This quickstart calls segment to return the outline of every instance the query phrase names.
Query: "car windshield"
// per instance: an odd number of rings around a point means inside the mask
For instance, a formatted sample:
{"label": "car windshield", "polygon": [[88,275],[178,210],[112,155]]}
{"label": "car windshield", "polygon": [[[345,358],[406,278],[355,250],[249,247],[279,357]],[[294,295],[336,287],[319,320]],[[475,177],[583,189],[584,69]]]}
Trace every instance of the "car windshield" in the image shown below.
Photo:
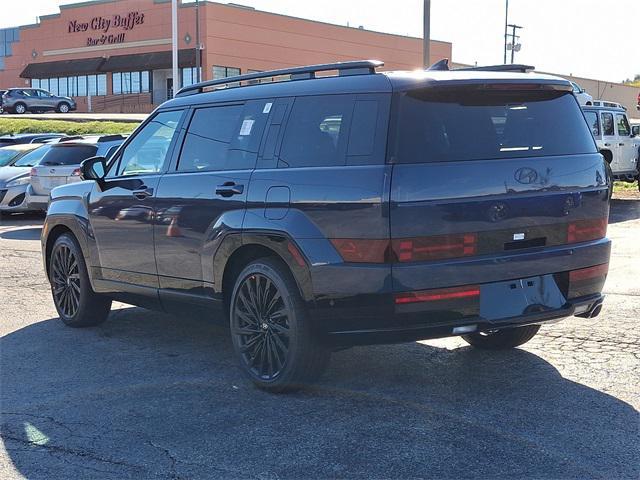
{"label": "car windshield", "polygon": [[40,163],[40,165],[45,165],[49,166],[58,165],[74,165],[79,164],[85,159],[96,155],[97,147],[92,145],[80,145],[54,144],[45,154]]}
{"label": "car windshield", "polygon": [[28,153],[17,160],[12,166],[17,167],[32,167],[38,165],[44,156],[51,147],[51,145],[43,145]]}
{"label": "car windshield", "polygon": [[0,167],[7,166],[13,163],[15,159],[24,153],[24,150],[16,150],[12,148],[0,148]]}

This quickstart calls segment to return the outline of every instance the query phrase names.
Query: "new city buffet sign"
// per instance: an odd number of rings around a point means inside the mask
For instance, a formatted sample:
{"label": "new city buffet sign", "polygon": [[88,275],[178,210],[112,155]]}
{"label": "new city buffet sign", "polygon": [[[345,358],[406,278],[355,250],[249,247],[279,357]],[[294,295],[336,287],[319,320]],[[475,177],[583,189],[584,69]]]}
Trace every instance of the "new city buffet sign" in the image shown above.
{"label": "new city buffet sign", "polygon": [[124,15],[120,15],[116,14],[110,17],[97,16],[87,22],[83,22],[76,20],[71,20],[68,24],[68,33],[89,33],[86,42],[86,46],[93,46],[124,43],[125,41],[126,32],[132,30],[136,27],[144,23],[144,14],[137,11],[132,11]]}

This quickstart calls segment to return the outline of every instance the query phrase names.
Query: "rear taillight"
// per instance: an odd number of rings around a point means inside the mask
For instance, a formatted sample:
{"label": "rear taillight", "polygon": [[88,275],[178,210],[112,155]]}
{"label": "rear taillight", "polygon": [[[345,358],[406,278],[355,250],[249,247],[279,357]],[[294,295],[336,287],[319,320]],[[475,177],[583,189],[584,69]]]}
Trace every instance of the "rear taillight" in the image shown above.
{"label": "rear taillight", "polygon": [[569,279],[570,283],[575,282],[593,279],[596,278],[606,276],[608,272],[608,263],[606,264],[602,264],[586,268],[570,271],[569,275]]}
{"label": "rear taillight", "polygon": [[378,239],[331,239],[331,242],[345,262],[366,263],[383,263],[387,261],[389,241]]}
{"label": "rear taillight", "polygon": [[30,172],[30,176],[37,176],[37,169],[35,168],[31,168]]}
{"label": "rear taillight", "polygon": [[71,174],[71,176],[80,176],[81,174],[81,170],[80,168],[75,168]]}
{"label": "rear taillight", "polygon": [[569,223],[567,231],[567,243],[575,243],[599,239],[605,237],[607,228],[608,218],[600,218],[602,219],[581,220]]}
{"label": "rear taillight", "polygon": [[465,234],[457,234],[392,240],[392,246],[398,262],[407,262],[436,260],[468,256],[477,254],[477,234],[473,233],[467,233]]}
{"label": "rear taillight", "polygon": [[408,292],[400,293],[395,295],[395,304],[405,304],[423,302],[433,302],[449,300],[471,299],[475,300],[479,299],[480,293],[480,287],[476,285],[471,286],[457,287]]}

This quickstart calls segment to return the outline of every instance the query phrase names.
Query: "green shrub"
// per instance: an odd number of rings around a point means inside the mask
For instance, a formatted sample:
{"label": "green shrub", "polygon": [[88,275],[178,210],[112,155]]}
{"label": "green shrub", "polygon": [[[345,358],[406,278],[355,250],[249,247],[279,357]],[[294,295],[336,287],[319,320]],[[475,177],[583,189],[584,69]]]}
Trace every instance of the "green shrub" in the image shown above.
{"label": "green shrub", "polygon": [[0,135],[23,133],[47,133],[51,132],[72,135],[101,134],[107,134],[130,133],[137,127],[138,123],[119,122],[107,121],[98,121],[78,122],[59,120],[18,119],[12,118],[4,119],[0,117]]}

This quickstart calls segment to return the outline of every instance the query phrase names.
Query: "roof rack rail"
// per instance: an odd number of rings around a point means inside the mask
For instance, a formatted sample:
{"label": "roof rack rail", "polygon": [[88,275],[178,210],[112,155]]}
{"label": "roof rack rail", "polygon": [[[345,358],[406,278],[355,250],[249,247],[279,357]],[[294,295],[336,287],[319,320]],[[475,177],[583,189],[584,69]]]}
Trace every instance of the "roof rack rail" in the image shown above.
{"label": "roof rack rail", "polygon": [[203,88],[213,87],[246,81],[289,75],[291,80],[311,79],[316,78],[316,73],[326,71],[337,70],[340,76],[368,74],[375,74],[376,68],[383,66],[385,63],[377,60],[360,60],[354,61],[340,62],[266,71],[228,77],[221,79],[206,81],[187,86],[182,88],[177,92],[176,97],[191,95],[203,92]]}
{"label": "roof rack rail", "polygon": [[100,135],[97,141],[98,142],[107,142],[117,140],[123,140],[129,135],[125,134],[107,134],[105,135]]}
{"label": "roof rack rail", "polygon": [[[471,67],[467,67],[452,69],[455,71],[484,71],[507,72],[517,72],[526,73],[535,69],[535,66],[520,64],[501,64],[499,65],[481,66]],[[449,67],[449,60],[445,58],[431,65],[427,70],[430,71],[447,71],[451,70]]]}

